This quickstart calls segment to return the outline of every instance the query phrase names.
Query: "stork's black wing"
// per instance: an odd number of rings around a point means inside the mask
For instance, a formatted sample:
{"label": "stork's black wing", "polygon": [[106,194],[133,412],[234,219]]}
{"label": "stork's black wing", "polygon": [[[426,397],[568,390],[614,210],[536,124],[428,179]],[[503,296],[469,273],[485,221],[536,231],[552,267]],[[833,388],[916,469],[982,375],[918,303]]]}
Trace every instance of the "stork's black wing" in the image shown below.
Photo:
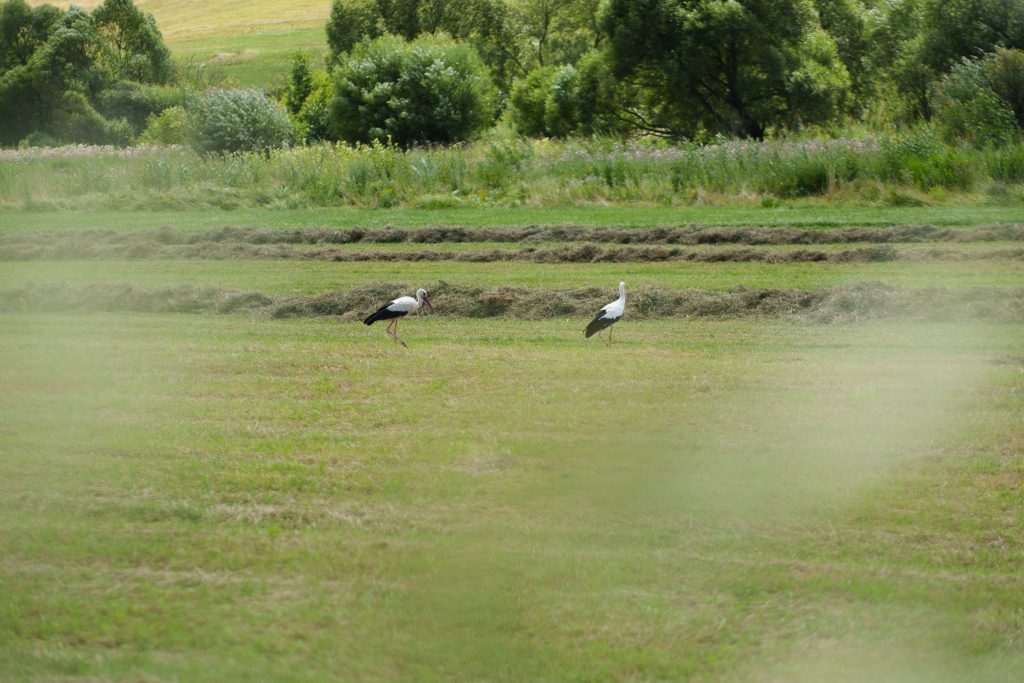
{"label": "stork's black wing", "polygon": [[606,312],[603,308],[592,321],[588,325],[585,331],[585,338],[589,338],[598,332],[609,327],[616,322],[619,318],[611,318],[605,317]]}
{"label": "stork's black wing", "polygon": [[390,310],[389,307],[395,302],[390,302],[379,309],[364,320],[364,324],[370,325],[379,320],[384,320],[401,317],[407,315],[407,311],[399,310]]}

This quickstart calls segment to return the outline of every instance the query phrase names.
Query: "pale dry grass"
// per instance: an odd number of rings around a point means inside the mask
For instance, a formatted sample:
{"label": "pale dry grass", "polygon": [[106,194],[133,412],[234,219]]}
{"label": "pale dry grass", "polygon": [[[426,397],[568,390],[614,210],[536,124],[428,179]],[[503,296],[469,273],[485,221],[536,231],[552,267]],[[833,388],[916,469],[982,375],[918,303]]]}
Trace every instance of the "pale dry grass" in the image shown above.
{"label": "pale dry grass", "polygon": [[[322,28],[326,23],[330,10],[330,2],[323,0],[295,0],[285,3],[268,0],[252,0],[241,2],[209,2],[201,0],[137,0],[136,5],[143,10],[153,14],[166,41],[172,48],[175,43],[200,38],[246,35],[265,32],[281,32],[299,29]],[[32,0],[29,5],[55,4],[65,9],[71,5],[77,5],[89,9],[101,4],[102,0],[81,0],[77,2],[64,2],[48,3],[38,0]]]}

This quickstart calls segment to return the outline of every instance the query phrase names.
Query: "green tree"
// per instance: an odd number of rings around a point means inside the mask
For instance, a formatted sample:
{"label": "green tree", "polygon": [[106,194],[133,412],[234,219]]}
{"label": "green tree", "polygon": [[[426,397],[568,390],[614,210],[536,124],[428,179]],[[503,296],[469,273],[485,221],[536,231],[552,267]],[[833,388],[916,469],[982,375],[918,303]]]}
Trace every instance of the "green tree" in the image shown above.
{"label": "green tree", "polygon": [[50,5],[42,5],[32,8],[23,0],[10,0],[0,5],[0,73],[13,67],[26,65],[33,54],[49,37],[62,15],[59,9]]}
{"label": "green tree", "polygon": [[1000,48],[1024,48],[1024,3],[1019,0],[893,0],[879,6],[868,20],[869,51],[867,61],[874,76],[876,88],[883,97],[890,83],[895,89],[894,97],[902,101],[905,114],[908,118],[932,118],[935,80],[964,58],[975,58]]}
{"label": "green tree", "polygon": [[331,61],[335,62],[362,40],[377,37],[383,32],[383,18],[380,14],[376,0],[334,0],[326,28],[327,39]]}
{"label": "green tree", "polygon": [[331,103],[333,99],[333,84],[327,72],[318,72],[314,77],[312,90],[295,117],[298,124],[300,138],[306,142],[335,139],[331,132],[330,117]]}
{"label": "green tree", "polygon": [[516,82],[510,96],[511,120],[517,131],[524,135],[560,137],[571,135],[615,134],[626,131],[626,126],[617,113],[622,109],[628,90],[624,84],[615,81],[604,55],[600,50],[592,50],[574,65],[548,66],[533,70],[527,77]]}
{"label": "green tree", "polygon": [[537,137],[550,135],[546,122],[546,114],[547,102],[551,92],[555,77],[559,69],[556,65],[536,69],[515,83],[510,94],[511,117],[512,123],[518,132],[526,136]]}
{"label": "green tree", "polygon": [[94,12],[93,16],[97,30],[104,38],[102,55],[108,69],[120,80],[130,80],[146,83],[164,83],[171,79],[172,71],[170,54],[164,43],[153,16],[138,9],[132,0],[105,0]]}
{"label": "green tree", "polygon": [[360,41],[389,33],[411,40],[420,35],[432,33],[445,33],[459,41],[471,44],[491,71],[493,79],[506,92],[515,78],[521,78],[538,66],[574,63],[603,39],[599,24],[599,10],[602,0],[334,0],[326,32],[333,62]]}
{"label": "green tree", "polygon": [[301,109],[303,104],[310,94],[313,88],[313,80],[308,59],[303,53],[296,53],[293,58],[289,84],[285,93],[285,105],[291,115],[296,116]]}
{"label": "green tree", "polygon": [[67,13],[49,6],[29,10],[21,0],[10,0],[0,5],[0,139],[0,144],[13,144],[32,133],[61,142],[128,143],[132,134],[141,131],[148,116],[182,101],[181,92],[159,85],[170,76],[169,56],[150,15],[142,14],[127,0],[109,0],[91,13],[73,6]]}
{"label": "green tree", "polygon": [[496,108],[496,92],[486,68],[472,47],[438,36],[423,36],[412,42],[391,35],[358,44],[341,62],[335,72],[335,92],[330,114],[332,129],[338,138],[353,142],[388,141],[403,145],[434,142],[447,143],[468,139],[493,121]]}
{"label": "green tree", "polygon": [[849,86],[849,75],[838,56],[834,40],[819,27],[817,14],[810,0],[610,0],[602,25],[610,37],[611,59],[617,76],[637,83],[646,93],[647,105],[624,112],[640,130],[676,136],[693,136],[709,132],[761,139],[769,127],[826,121],[837,114],[837,107]]}
{"label": "green tree", "polygon": [[942,73],[965,57],[974,57],[993,51],[998,47],[1009,48],[1024,48],[1024,3],[1019,0],[922,0],[922,37],[920,55],[922,61],[936,73]]}
{"label": "green tree", "polygon": [[835,41],[837,52],[850,76],[852,89],[859,96],[867,95],[870,88],[870,75],[868,71],[866,61],[869,51],[866,17],[868,12],[861,0],[814,0],[814,4],[819,16],[820,25]]}
{"label": "green tree", "polygon": [[64,140],[74,140],[75,126],[68,124],[69,120],[83,122],[83,141],[100,142],[99,127],[92,125],[98,113],[83,111],[92,107],[85,95],[96,92],[107,82],[106,74],[95,66],[93,55],[100,49],[92,17],[83,10],[73,7],[55,23],[46,41],[37,47],[25,64],[13,67],[0,74],[0,144],[12,144],[36,130],[62,136]]}

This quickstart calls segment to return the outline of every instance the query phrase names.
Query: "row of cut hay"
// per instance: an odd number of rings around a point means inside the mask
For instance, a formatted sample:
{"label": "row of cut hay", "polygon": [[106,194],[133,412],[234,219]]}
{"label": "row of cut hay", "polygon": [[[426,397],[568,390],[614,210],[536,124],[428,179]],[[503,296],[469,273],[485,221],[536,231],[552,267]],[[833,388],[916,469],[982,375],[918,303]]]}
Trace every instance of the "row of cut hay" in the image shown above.
{"label": "row of cut hay", "polygon": [[663,227],[641,228],[581,226],[577,225],[506,227],[353,228],[349,229],[315,228],[291,230],[227,227],[191,232],[165,227],[153,230],[101,230],[15,231],[0,236],[0,246],[36,244],[150,244],[177,245],[219,243],[315,245],[329,244],[462,243],[488,242],[511,243],[577,242],[695,246],[700,245],[816,245],[857,243],[876,244],[915,243],[1024,242],[1024,224],[998,224],[971,228],[953,228],[930,225],[913,225],[811,229],[795,227]]}
{"label": "row of cut hay", "polygon": [[[965,321],[999,323],[1024,323],[1024,289],[975,288],[954,290],[945,288],[903,289],[879,283],[860,283],[816,290],[742,288],[729,291],[647,288],[632,289],[628,301],[628,317],[635,319],[702,317],[723,318],[778,318],[808,322],[827,323],[890,319],[909,321]],[[273,318],[335,316],[343,320],[358,320],[398,293],[411,289],[407,284],[382,283],[310,297],[270,296],[262,293],[186,286],[159,288],[101,284],[76,287],[56,284],[30,285],[0,291],[0,312],[40,312],[124,311],[166,313],[225,313],[248,312]],[[602,288],[563,290],[470,287],[440,282],[429,287],[438,315],[473,318],[500,317],[518,319],[589,316],[607,302],[609,292]]]}
{"label": "row of cut hay", "polygon": [[594,243],[548,248],[529,247],[455,251],[423,249],[383,250],[355,250],[336,247],[310,247],[286,244],[267,245],[231,242],[212,242],[170,245],[154,243],[115,244],[103,243],[69,243],[0,245],[0,262],[43,260],[127,260],[182,259],[231,260],[248,259],[273,260],[308,260],[342,262],[436,262],[453,261],[474,263],[519,262],[551,264],[558,263],[637,263],[674,261],[704,263],[747,262],[772,264],[817,262],[830,263],[909,261],[1024,260],[1024,247],[980,249],[959,249],[947,247],[899,248],[887,244],[845,249],[806,249],[784,250],[761,247],[723,247],[699,249],[676,246],[602,246]]}

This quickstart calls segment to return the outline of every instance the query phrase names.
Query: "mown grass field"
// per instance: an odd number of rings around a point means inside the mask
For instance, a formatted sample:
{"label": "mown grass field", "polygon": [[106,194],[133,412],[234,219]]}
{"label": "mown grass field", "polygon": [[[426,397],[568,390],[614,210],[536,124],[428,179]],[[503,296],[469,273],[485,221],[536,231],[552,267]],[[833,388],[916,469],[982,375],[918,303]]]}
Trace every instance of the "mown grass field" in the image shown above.
{"label": "mown grass field", "polygon": [[183,283],[271,293],[311,295],[333,290],[346,290],[366,283],[383,282],[430,285],[441,281],[487,287],[573,288],[607,284],[612,295],[619,278],[627,279],[631,286],[725,290],[740,287],[786,287],[808,289],[867,281],[917,288],[931,286],[1020,288],[1024,280],[1024,261],[845,264],[796,263],[784,264],[736,263],[707,264],[651,263],[552,264],[514,265],[505,262],[487,263],[444,262],[440,263],[397,262],[335,263],[170,260],[89,262],[73,261],[7,263],[0,269],[0,286],[11,287],[32,283],[57,281],[77,285],[108,283],[139,284],[148,287],[165,287]]}
{"label": "mown grass field", "polygon": [[[0,247],[31,238],[55,243],[77,230],[107,228],[158,241],[228,225],[282,230],[366,226],[366,242],[332,248],[403,255],[418,250],[514,249],[529,242],[375,243],[374,226],[582,224],[625,226],[638,234],[651,225],[740,224],[779,230],[940,222],[963,240],[891,245],[897,251],[939,248],[926,259],[875,262],[709,263],[632,261],[612,263],[329,262],[294,258],[81,258],[72,246],[61,256],[0,260],[0,678],[7,680],[405,680],[1006,681],[1024,668],[1024,497],[1024,313],[1008,305],[996,323],[982,311],[909,319],[857,311],[857,299],[840,300],[837,325],[731,310],[685,318],[646,312],[616,326],[614,347],[583,339],[581,314],[464,318],[444,309],[400,323],[408,351],[357,321],[364,312],[271,319],[265,312],[182,313],[109,311],[37,310],[4,294],[28,286],[130,286],[155,294],[181,285],[309,298],[387,282],[396,296],[416,286],[472,285],[500,297],[505,285],[566,296],[626,280],[630,292],[802,290],[880,282],[899,292],[985,292],[993,298],[1019,301],[1024,275],[1013,229],[995,241],[971,242],[979,224],[1016,222],[1013,207],[836,209],[809,205],[781,217],[777,210],[638,207],[535,210],[110,213],[5,212]],[[793,252],[793,245],[752,244],[750,252]],[[964,256],[994,247],[1004,251],[977,260]]]}
{"label": "mown grass field", "polygon": [[90,677],[115,680],[652,680],[1007,680],[1020,668],[1021,588],[1021,326],[805,326],[764,322],[653,321],[621,325],[616,347],[582,343],[579,321],[446,320],[443,315],[404,323],[410,352],[392,350],[379,330],[327,320],[270,321],[228,316],[6,314],[1,330],[4,428],[0,508],[5,593],[0,614],[2,676],[9,680]]}
{"label": "mown grass field", "polygon": [[[260,156],[199,157],[184,150],[10,151],[0,164],[0,681],[743,681],[1000,682],[1019,679],[1024,662],[1024,269],[1020,149],[955,150],[899,130],[877,140],[781,141],[696,148],[492,139],[450,149],[319,146]],[[553,232],[566,225],[646,231],[658,226],[756,227],[769,236],[791,230],[951,228],[928,241],[813,242],[825,260],[700,262],[660,260],[638,248],[615,262],[461,261],[455,256],[481,250],[580,249],[590,241],[389,241],[389,230],[515,226]],[[322,55],[328,2],[140,2],[153,13],[177,60],[214,63],[245,85],[273,86],[296,49]],[[401,322],[406,351],[358,321],[376,305],[421,285],[438,292],[436,314]],[[540,298],[612,300],[618,280],[628,283],[627,313],[610,348],[581,334],[591,310],[536,304]],[[775,257],[808,249],[782,241],[696,244],[696,251]],[[686,317],[639,305],[685,293],[697,303]],[[367,238],[354,244],[315,241],[323,229],[362,230]],[[374,262],[332,261],[328,252],[376,254]],[[452,260],[411,260],[426,248],[452,255]],[[884,246],[839,262],[827,254]],[[481,297],[495,304],[473,309],[455,298]]]}

